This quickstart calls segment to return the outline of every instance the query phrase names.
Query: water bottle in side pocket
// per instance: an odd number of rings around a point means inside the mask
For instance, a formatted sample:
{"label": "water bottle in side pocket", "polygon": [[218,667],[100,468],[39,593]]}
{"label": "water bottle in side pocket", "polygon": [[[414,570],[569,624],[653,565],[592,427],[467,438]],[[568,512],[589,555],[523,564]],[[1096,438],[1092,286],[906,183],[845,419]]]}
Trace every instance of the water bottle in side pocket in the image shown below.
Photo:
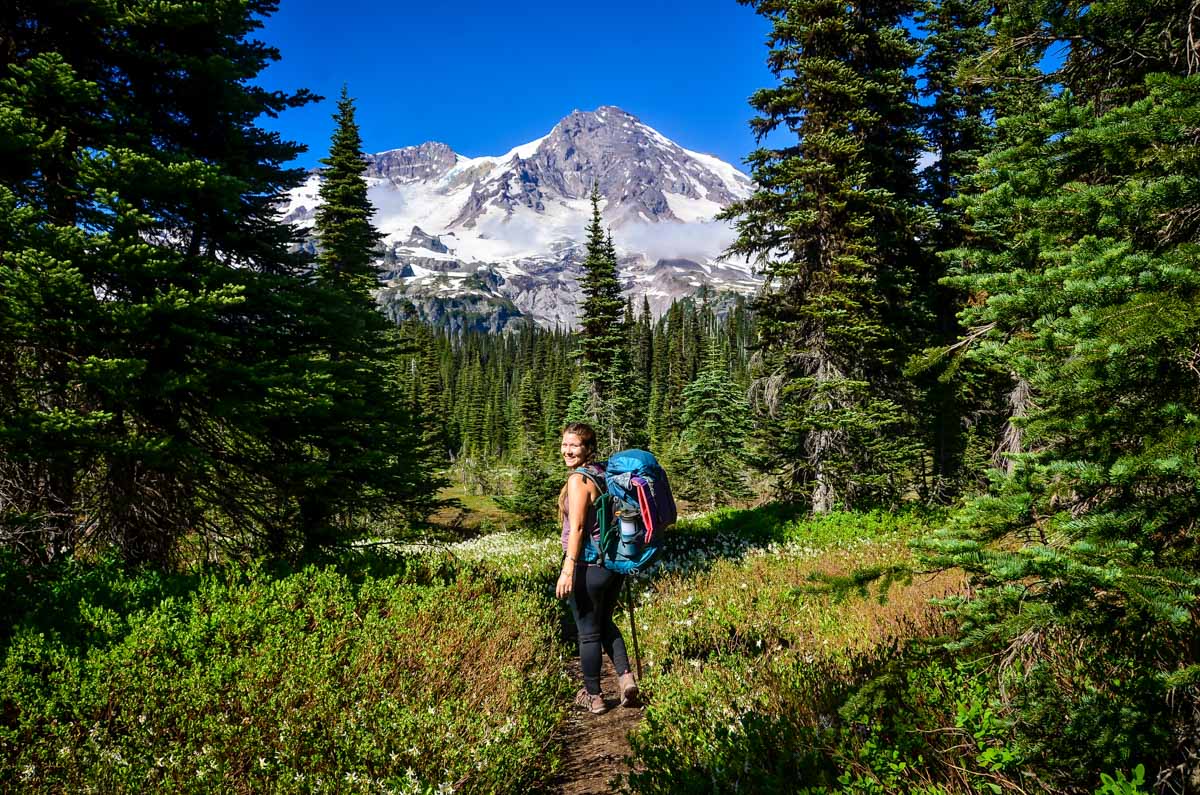
{"label": "water bottle in side pocket", "polygon": [[619,523],[619,533],[618,556],[624,558],[637,558],[641,553],[644,540],[644,531],[639,514],[632,512],[622,512],[618,515]]}

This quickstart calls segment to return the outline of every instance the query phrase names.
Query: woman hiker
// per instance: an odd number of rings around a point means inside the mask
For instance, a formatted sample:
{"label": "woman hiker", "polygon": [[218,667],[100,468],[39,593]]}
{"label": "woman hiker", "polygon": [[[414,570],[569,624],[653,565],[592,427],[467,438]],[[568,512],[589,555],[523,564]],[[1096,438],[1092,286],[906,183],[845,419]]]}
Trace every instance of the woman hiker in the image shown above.
{"label": "woman hiker", "polygon": [[575,698],[575,704],[594,714],[604,713],[609,708],[602,695],[600,681],[602,658],[600,649],[607,653],[619,677],[619,693],[621,706],[634,705],[638,696],[638,686],[630,667],[623,637],[612,618],[624,576],[598,565],[583,562],[584,532],[588,533],[597,547],[599,543],[599,524],[594,505],[601,492],[594,482],[575,470],[582,468],[603,481],[604,468],[593,461],[596,450],[596,435],[592,427],[583,423],[571,423],[564,427],[561,446],[563,461],[570,471],[559,497],[564,557],[556,588],[556,597],[569,600],[578,632],[579,649],[584,685]]}

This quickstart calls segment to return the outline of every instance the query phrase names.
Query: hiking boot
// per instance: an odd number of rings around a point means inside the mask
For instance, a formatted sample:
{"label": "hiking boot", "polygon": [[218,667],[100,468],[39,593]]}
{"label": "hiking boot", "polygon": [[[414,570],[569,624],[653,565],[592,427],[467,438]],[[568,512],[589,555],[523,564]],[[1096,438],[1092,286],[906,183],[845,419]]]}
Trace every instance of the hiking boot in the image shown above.
{"label": "hiking boot", "polygon": [[620,703],[622,707],[636,706],[639,701],[640,691],[633,673],[630,671],[620,675],[618,688],[620,695]]}
{"label": "hiking boot", "polygon": [[576,695],[574,701],[574,705],[592,714],[602,714],[608,711],[608,706],[604,700],[602,694],[598,694],[594,695],[587,692],[586,688],[581,688]]}

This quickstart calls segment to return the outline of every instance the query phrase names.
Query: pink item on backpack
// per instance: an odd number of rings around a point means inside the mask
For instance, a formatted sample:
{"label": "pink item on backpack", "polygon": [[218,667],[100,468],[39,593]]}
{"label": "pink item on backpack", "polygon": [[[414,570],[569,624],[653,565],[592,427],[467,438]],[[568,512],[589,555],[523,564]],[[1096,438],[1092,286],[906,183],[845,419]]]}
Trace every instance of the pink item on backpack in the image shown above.
{"label": "pink item on backpack", "polygon": [[645,480],[640,477],[635,477],[631,479],[631,484],[635,486],[641,515],[645,528],[645,541],[649,542],[653,535],[655,529],[653,511],[647,493],[647,485]]}

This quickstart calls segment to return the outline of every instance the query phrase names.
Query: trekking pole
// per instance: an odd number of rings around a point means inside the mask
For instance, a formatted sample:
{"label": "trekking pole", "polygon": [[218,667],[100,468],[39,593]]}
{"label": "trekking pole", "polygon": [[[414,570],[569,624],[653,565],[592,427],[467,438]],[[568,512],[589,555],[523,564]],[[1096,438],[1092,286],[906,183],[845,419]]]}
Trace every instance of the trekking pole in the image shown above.
{"label": "trekking pole", "polygon": [[639,682],[642,677],[642,672],[635,620],[634,615],[633,596],[629,579],[627,579],[625,585],[626,604],[630,622],[631,636],[634,654],[636,672]]}

